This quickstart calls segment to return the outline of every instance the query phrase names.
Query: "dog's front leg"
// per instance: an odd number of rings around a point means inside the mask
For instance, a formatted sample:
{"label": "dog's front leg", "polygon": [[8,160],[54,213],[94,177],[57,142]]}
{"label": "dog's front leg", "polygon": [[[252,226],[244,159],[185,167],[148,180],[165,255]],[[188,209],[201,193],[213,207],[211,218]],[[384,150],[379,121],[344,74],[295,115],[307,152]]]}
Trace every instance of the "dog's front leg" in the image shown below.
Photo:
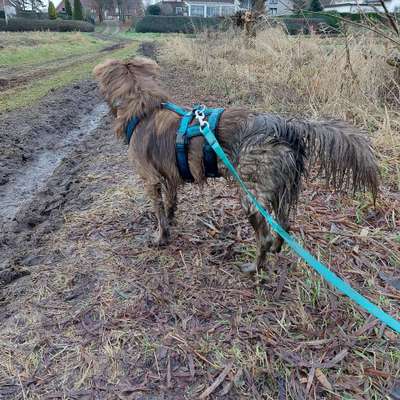
{"label": "dog's front leg", "polygon": [[159,246],[163,246],[167,244],[169,240],[169,232],[168,219],[165,210],[162,197],[161,184],[157,183],[158,184],[150,184],[146,185],[146,191],[151,200],[153,204],[153,208],[157,218],[158,226],[158,234],[155,239],[154,244]]}

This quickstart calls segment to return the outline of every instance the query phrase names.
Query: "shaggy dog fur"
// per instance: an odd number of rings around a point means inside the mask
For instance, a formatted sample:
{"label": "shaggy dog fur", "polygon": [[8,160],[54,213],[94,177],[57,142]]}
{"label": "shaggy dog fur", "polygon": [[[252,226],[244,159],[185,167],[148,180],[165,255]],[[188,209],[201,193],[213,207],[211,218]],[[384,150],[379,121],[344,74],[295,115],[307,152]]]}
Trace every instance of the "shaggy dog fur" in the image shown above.
{"label": "shaggy dog fur", "polygon": [[[297,119],[286,119],[274,114],[252,112],[243,108],[227,108],[222,115],[215,133],[222,147],[237,168],[244,181],[263,205],[272,212],[284,229],[289,230],[289,215],[297,201],[302,177],[310,167],[318,166],[319,174],[323,174],[329,184],[336,189],[345,188],[355,190],[370,189],[375,200],[378,186],[378,170],[375,158],[367,136],[354,127],[340,121],[308,121]],[[136,166],[136,170],[144,181],[146,190],[153,203],[158,222],[158,232],[157,243],[164,246],[169,240],[169,227],[177,206],[177,188],[184,183],[180,177],[176,163],[175,140],[180,118],[177,114],[162,108],[162,103],[171,100],[160,86],[158,65],[152,59],[136,58],[129,61],[109,60],[95,67],[94,72],[101,90],[115,117],[115,133],[120,138],[125,138],[125,126],[134,115],[141,119],[132,137],[128,150],[130,159]],[[257,263],[243,266],[244,271],[253,271],[263,266],[267,252],[279,252],[282,245],[282,239],[272,235],[266,222],[250,203],[244,194],[240,192],[242,205],[255,231],[257,243]],[[206,180],[202,157],[203,137],[196,137],[191,140],[188,152],[189,166],[196,183],[201,183]],[[224,165],[219,162],[217,167],[224,177],[230,176]]]}

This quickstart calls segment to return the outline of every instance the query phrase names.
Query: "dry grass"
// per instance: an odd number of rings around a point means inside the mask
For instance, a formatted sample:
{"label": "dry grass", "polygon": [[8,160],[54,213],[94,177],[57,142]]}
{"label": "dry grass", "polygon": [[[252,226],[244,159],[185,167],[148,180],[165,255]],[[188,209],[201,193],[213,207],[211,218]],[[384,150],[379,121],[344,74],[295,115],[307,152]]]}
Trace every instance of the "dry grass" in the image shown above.
{"label": "dry grass", "polygon": [[165,60],[180,60],[195,70],[197,79],[205,91],[222,94],[235,104],[244,104],[260,110],[312,117],[330,117],[348,120],[365,128],[373,134],[376,146],[380,149],[385,160],[383,175],[389,179],[392,186],[400,191],[400,172],[398,168],[400,157],[400,82],[396,77],[396,70],[385,62],[393,52],[393,45],[364,32],[347,33],[347,37],[331,38],[312,36],[288,36],[279,28],[270,28],[259,32],[253,46],[248,45],[244,36],[236,34],[230,31],[224,34],[205,33],[194,39],[179,37],[171,37],[163,56]]}

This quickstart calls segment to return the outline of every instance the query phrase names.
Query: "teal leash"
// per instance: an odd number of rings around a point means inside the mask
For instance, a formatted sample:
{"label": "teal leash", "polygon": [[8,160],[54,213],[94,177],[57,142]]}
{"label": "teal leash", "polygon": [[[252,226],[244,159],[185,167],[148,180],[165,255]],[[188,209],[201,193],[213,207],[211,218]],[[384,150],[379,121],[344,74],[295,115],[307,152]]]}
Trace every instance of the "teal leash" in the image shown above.
{"label": "teal leash", "polygon": [[200,125],[200,130],[206,140],[237,181],[249,199],[270,225],[274,231],[280,235],[294,252],[299,256],[333,286],[341,292],[346,295],[364,309],[398,333],[400,333],[400,322],[385,312],[355,290],[348,284],[340,278],[300,245],[296,240],[283,229],[263,207],[249,190],[218,142],[208,123],[205,119],[204,106],[195,111],[195,116]]}

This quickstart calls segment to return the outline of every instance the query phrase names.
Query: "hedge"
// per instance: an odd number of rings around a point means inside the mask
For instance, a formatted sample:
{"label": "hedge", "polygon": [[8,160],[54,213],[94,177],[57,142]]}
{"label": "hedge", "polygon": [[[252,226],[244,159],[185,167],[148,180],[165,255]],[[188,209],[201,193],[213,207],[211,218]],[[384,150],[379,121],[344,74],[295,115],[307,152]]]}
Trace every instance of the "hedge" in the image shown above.
{"label": "hedge", "polygon": [[381,14],[372,12],[366,13],[340,13],[336,11],[331,11],[313,12],[305,11],[300,13],[284,16],[285,19],[295,19],[302,18],[310,21],[314,19],[323,19],[325,23],[329,26],[336,28],[340,28],[341,23],[343,22],[342,19],[346,19],[357,22],[362,22],[366,18],[377,22],[379,21],[384,23],[386,20],[385,16]]}
{"label": "hedge", "polygon": [[278,18],[285,25],[287,30],[289,34],[297,34],[302,33],[306,34],[310,33],[311,28],[316,32],[318,32],[322,26],[329,31],[329,27],[332,30],[336,30],[336,26],[325,18],[302,18],[290,16],[288,17]]}
{"label": "hedge", "polygon": [[19,18],[34,19],[48,19],[48,13],[46,12],[40,12],[29,10],[17,10],[17,15],[15,15]]}
{"label": "hedge", "polygon": [[55,20],[41,20],[18,18],[10,18],[7,26],[4,20],[0,20],[0,31],[42,31],[46,30],[62,32],[72,31],[93,32],[95,26],[87,22],[81,21],[63,20],[59,19]]}
{"label": "hedge", "polygon": [[221,27],[221,25],[225,20],[225,18],[212,17],[208,18],[200,17],[170,16],[160,16],[148,15],[136,23],[135,30],[142,33],[150,32],[163,33],[193,33],[197,31],[205,29]]}
{"label": "hedge", "polygon": [[313,13],[305,11],[299,14],[286,15],[282,17],[285,21],[296,20],[302,20],[306,23],[313,24],[314,22],[319,24],[323,23],[327,25],[335,28],[339,28],[339,21],[333,13],[327,13],[323,12]]}

